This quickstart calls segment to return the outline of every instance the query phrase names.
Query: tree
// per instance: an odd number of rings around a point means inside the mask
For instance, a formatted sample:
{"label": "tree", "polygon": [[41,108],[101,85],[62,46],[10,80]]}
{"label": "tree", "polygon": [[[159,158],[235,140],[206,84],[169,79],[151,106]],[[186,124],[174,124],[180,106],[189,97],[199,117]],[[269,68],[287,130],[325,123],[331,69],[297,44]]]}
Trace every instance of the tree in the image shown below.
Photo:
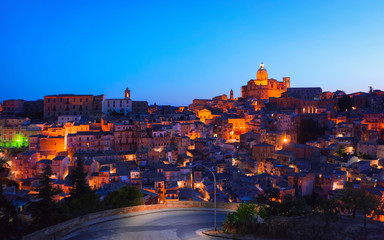
{"label": "tree", "polygon": [[352,218],[355,219],[356,213],[360,199],[360,198],[363,194],[364,196],[365,190],[361,188],[353,188],[352,186],[348,186],[343,189],[340,199],[344,205],[345,208],[350,210],[351,212],[352,210]]}
{"label": "tree", "polygon": [[335,155],[340,157],[343,158],[347,156],[346,149],[344,148],[339,148],[335,153]]}
{"label": "tree", "polygon": [[323,135],[324,135],[325,129],[319,126],[318,122],[310,118],[311,119],[303,119],[300,121],[300,125],[298,130],[297,133],[297,139],[298,143],[303,144],[311,140],[316,140]]}
{"label": "tree", "polygon": [[6,159],[2,158],[0,158],[0,177],[7,177],[9,172],[9,165],[7,163]]}
{"label": "tree", "polygon": [[360,197],[357,206],[358,209],[363,213],[364,217],[364,228],[366,228],[367,220],[367,215],[375,215],[376,211],[379,209],[380,205],[381,204],[380,199],[378,196],[368,192],[364,190],[364,192]]}
{"label": "tree", "polygon": [[339,202],[335,199],[331,198],[332,199],[324,199],[320,200],[318,207],[321,213],[323,214],[325,222],[325,226],[326,228],[329,224],[329,221],[332,220],[334,220],[333,221],[337,219],[340,212],[341,206]]}
{"label": "tree", "polygon": [[17,212],[13,204],[3,195],[2,191],[2,187],[0,184],[0,239],[8,239],[12,236],[16,234],[18,225],[18,221]]}
{"label": "tree", "polygon": [[252,226],[254,223],[254,219],[255,215],[257,212],[256,207],[254,204],[246,203],[241,203],[236,212],[231,214],[228,214],[225,221],[224,220],[223,226],[224,230],[228,232],[229,231],[235,230],[240,233],[245,233],[250,232],[251,229],[252,231]]}
{"label": "tree", "polygon": [[304,198],[294,198],[294,197],[290,195],[286,195],[285,197],[284,195],[283,201],[276,206],[277,208],[277,214],[279,215],[288,217],[293,216],[298,216],[307,215],[312,209],[306,202]]}
{"label": "tree", "polygon": [[364,216],[364,227],[366,227],[366,217],[370,215],[374,215],[381,205],[381,202],[379,197],[369,192],[362,188],[356,188],[348,187],[346,188],[345,188],[342,194],[341,199],[344,204],[346,208],[350,209],[353,212],[352,216],[354,219],[356,215],[356,211],[360,211]]}
{"label": "tree", "polygon": [[31,205],[32,216],[34,217],[34,225],[37,227],[45,227],[57,222],[57,219],[52,219],[51,217],[53,212],[55,211],[56,205],[53,199],[55,195],[59,194],[61,192],[59,189],[55,189],[52,185],[50,177],[52,174],[52,170],[49,164],[44,169],[43,173],[39,177],[38,175],[39,181],[39,186],[37,189],[38,193],[35,200]]}
{"label": "tree", "polygon": [[92,190],[87,182],[87,174],[84,170],[83,164],[83,160],[80,158],[78,158],[76,168],[72,170],[69,175],[69,179],[72,186],[70,190],[70,196],[67,200],[67,205],[73,218],[75,217],[94,212],[102,210],[102,208],[99,196],[94,190]]}
{"label": "tree", "polygon": [[138,205],[141,203],[141,199],[142,195],[139,189],[135,187],[130,187],[126,186],[118,190],[108,193],[104,200],[104,205],[105,205],[107,209],[114,208],[118,208],[131,206]]}
{"label": "tree", "polygon": [[351,97],[347,95],[344,93],[342,97],[339,99],[337,104],[338,106],[339,112],[349,111],[352,107],[353,105]]}
{"label": "tree", "polygon": [[80,157],[77,160],[77,165],[75,169],[73,169],[69,175],[69,179],[72,186],[70,190],[70,198],[73,199],[79,199],[83,196],[88,194],[91,192],[91,188],[88,186],[87,179],[86,180],[87,174],[84,170],[83,161]]}
{"label": "tree", "polygon": [[277,188],[272,188],[269,190],[265,191],[265,194],[269,202],[276,201],[280,199],[280,190]]}

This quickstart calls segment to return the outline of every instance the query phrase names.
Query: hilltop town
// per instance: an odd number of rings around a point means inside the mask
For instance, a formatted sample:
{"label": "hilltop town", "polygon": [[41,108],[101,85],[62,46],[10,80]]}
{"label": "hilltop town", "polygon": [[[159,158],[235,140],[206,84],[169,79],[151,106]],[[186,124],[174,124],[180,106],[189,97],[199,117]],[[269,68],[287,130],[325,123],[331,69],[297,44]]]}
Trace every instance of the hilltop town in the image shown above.
{"label": "hilltop town", "polygon": [[[69,197],[71,186],[68,176],[75,167],[80,158],[83,162],[87,183],[101,197],[127,186],[135,186],[142,192],[142,201],[146,204],[161,204],[172,201],[213,201],[214,190],[217,189],[217,202],[257,203],[273,190],[278,192],[273,201],[281,201],[286,196],[299,197],[316,195],[330,198],[337,195],[347,184],[362,188],[384,200],[384,92],[370,88],[368,92],[359,92],[347,94],[343,91],[327,92],[317,86],[309,88],[291,87],[291,78],[283,77],[281,81],[271,78],[262,63],[255,78],[248,81],[241,89],[241,97],[234,97],[233,91],[210,99],[196,99],[188,106],[164,106],[150,105],[145,101],[135,101],[128,87],[124,92],[124,97],[110,100],[104,95],[78,95],[70,94],[48,95],[41,100],[32,101],[20,100],[4,100],[0,107],[0,144],[2,163],[1,176],[10,181],[2,181],[3,193],[15,206],[20,214],[29,214],[28,206],[34,198],[39,184],[38,176],[42,174],[47,165],[52,169],[51,183],[61,191],[54,198],[57,202]],[[378,215],[375,219],[384,220],[384,215]]]}

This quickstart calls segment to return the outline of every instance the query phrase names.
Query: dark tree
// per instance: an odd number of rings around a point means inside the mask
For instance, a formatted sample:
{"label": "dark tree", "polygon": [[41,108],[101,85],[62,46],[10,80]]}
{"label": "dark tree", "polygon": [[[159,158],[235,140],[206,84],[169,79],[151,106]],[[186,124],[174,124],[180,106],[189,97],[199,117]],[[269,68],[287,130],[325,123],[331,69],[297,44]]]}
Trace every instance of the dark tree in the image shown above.
{"label": "dark tree", "polygon": [[130,187],[126,186],[116,191],[111,192],[105,197],[104,201],[104,205],[105,205],[107,209],[114,208],[118,208],[131,206],[138,205],[141,203],[141,199],[142,195],[139,189],[135,187]]}
{"label": "dark tree", "polygon": [[364,217],[364,227],[366,227],[366,216],[374,216],[381,206],[381,202],[379,197],[361,188],[357,188],[347,187],[343,192],[341,199],[344,204],[346,208],[351,210],[353,218],[355,218],[356,211],[360,211]]}
{"label": "dark tree", "polygon": [[7,177],[9,172],[9,166],[4,158],[0,158],[0,177]]}
{"label": "dark tree", "polygon": [[349,111],[352,108],[353,104],[351,97],[347,95],[344,93],[343,97],[341,97],[338,101],[337,105],[338,105],[339,112]]}
{"label": "dark tree", "polygon": [[338,220],[337,219],[340,213],[341,206],[339,202],[335,199],[331,198],[332,199],[322,199],[319,204],[318,207],[321,213],[323,214],[325,222],[325,227],[328,227],[329,223],[332,219],[332,221]]}
{"label": "dark tree", "polygon": [[59,194],[60,190],[53,187],[51,181],[50,177],[52,173],[51,167],[48,165],[44,168],[44,172],[39,176],[39,186],[37,189],[38,193],[35,200],[31,205],[31,211],[34,218],[34,225],[37,227],[45,227],[57,222],[56,219],[52,219],[51,217],[56,208],[56,205],[53,199],[55,195]]}
{"label": "dark tree", "polygon": [[352,218],[354,219],[356,215],[356,210],[357,210],[360,199],[360,196],[364,194],[365,192],[365,190],[360,188],[353,188],[352,186],[348,186],[343,189],[340,199],[344,205],[345,208],[352,212]]}
{"label": "dark tree", "polygon": [[92,190],[87,182],[87,174],[84,170],[83,161],[81,158],[78,158],[76,166],[71,172],[69,176],[70,184],[71,182],[72,187],[70,191],[71,196],[67,200],[67,205],[73,218],[75,217],[94,212],[102,210],[102,206],[100,202],[100,198],[98,194],[93,190]]}
{"label": "dark tree", "polygon": [[282,202],[278,205],[278,215],[289,217],[292,216],[301,216],[306,215],[311,212],[312,208],[307,204],[304,198],[296,198],[290,195],[285,195]]}
{"label": "dark tree", "polygon": [[381,205],[381,203],[380,198],[376,195],[370,193],[366,191],[361,195],[358,202],[357,208],[363,213],[364,219],[364,228],[366,228],[367,220],[367,215],[370,216],[374,216],[379,209]]}
{"label": "dark tree", "polygon": [[317,121],[316,121],[312,119],[303,119],[300,121],[300,125],[297,134],[298,134],[297,139],[298,143],[303,144],[311,140],[316,140],[320,137],[325,134],[325,129],[321,127],[319,127]]}
{"label": "dark tree", "polygon": [[83,160],[80,158],[78,158],[76,168],[73,169],[69,175],[69,179],[72,186],[71,190],[70,188],[71,199],[79,199],[83,196],[88,194],[92,191],[88,184],[86,179],[87,175],[88,174],[84,171]]}
{"label": "dark tree", "polygon": [[8,239],[12,236],[16,235],[18,225],[18,221],[17,212],[13,204],[3,195],[2,191],[2,187],[0,184],[0,239]]}

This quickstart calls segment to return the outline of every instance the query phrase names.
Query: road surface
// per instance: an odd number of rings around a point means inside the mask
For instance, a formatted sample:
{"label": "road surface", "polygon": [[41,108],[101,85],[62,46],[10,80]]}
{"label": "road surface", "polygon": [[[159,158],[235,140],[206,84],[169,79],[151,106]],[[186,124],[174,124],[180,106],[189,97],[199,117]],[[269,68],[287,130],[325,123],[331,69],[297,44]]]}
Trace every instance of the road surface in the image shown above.
{"label": "road surface", "polygon": [[[195,209],[197,210],[186,210],[168,211],[149,213],[144,213],[141,215],[117,219],[94,224],[71,233],[62,239],[71,240],[83,240],[87,239],[98,240],[124,240],[128,239],[139,240],[161,240],[165,239],[169,240],[178,239],[220,239],[206,236],[201,233],[202,230],[213,229],[214,225],[213,211],[201,210]],[[217,214],[217,226],[220,227],[228,212],[218,211]]]}

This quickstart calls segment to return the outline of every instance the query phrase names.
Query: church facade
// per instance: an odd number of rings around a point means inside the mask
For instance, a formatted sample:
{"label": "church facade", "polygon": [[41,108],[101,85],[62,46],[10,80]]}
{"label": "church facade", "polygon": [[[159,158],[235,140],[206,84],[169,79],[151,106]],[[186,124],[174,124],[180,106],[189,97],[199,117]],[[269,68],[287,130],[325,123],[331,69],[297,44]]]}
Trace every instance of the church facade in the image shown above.
{"label": "church facade", "polygon": [[242,86],[241,90],[242,98],[254,98],[258,100],[267,99],[274,97],[280,97],[282,93],[287,91],[287,88],[290,88],[290,77],[283,77],[283,81],[278,81],[272,78],[268,79],[268,73],[264,66],[261,62],[260,68],[257,72],[256,79],[252,79],[248,81],[247,85]]}

